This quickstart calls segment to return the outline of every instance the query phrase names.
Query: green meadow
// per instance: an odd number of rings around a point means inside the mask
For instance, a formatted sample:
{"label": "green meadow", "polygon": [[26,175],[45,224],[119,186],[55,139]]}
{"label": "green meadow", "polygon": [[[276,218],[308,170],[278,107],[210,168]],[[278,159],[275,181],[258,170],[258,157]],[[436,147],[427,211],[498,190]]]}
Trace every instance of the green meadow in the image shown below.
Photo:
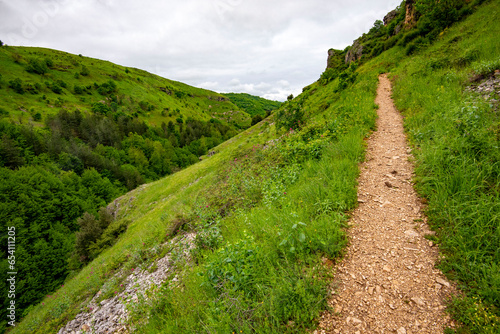
{"label": "green meadow", "polygon": [[[441,254],[438,266],[460,289],[460,293],[449,301],[449,312],[459,325],[457,330],[446,329],[447,333],[497,333],[500,326],[500,169],[498,91],[486,98],[474,88],[487,78],[499,80],[500,60],[500,5],[498,1],[449,2],[443,1],[428,14],[422,15],[415,28],[394,36],[392,31],[377,24],[363,38],[372,54],[355,63],[325,72],[318,81],[304,88],[300,95],[286,102],[262,121],[213,148],[214,154],[176,173],[142,185],[118,199],[121,208],[111,225],[127,222],[126,229],[115,242],[66,280],[58,290],[33,307],[10,333],[55,333],[78,313],[85,310],[88,302],[107,283],[105,293],[120,289],[120,283],[134,270],[147,267],[163,256],[170,254],[176,283],[168,282],[146,294],[140,303],[128,303],[129,323],[137,333],[307,333],[315,329],[321,311],[325,311],[333,277],[329,265],[339,260],[347,243],[346,232],[349,213],[357,206],[356,189],[359,163],[364,159],[365,141],[375,128],[377,107],[374,103],[379,74],[388,72],[393,84],[393,99],[404,116],[405,129],[414,155],[416,188],[425,203],[429,224],[436,234],[430,238],[439,245]],[[166,243],[177,235],[190,232],[197,233],[188,258],[174,255],[188,251],[186,244],[168,248]],[[445,12],[456,13],[445,21],[432,21]]]}

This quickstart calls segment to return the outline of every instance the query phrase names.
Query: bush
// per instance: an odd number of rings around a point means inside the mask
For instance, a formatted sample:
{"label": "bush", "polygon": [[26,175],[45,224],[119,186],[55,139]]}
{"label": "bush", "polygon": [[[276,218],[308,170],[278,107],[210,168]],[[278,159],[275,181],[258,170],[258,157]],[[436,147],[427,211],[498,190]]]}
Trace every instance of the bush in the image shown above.
{"label": "bush", "polygon": [[13,80],[10,80],[9,83],[9,87],[13,89],[16,93],[20,94],[24,94],[24,92],[23,83],[21,79],[17,78]]}
{"label": "bush", "polygon": [[74,85],[74,93],[80,95],[84,93],[84,89],[80,86],[78,85]]}
{"label": "bush", "polygon": [[82,68],[80,72],[80,75],[84,76],[88,76],[90,73],[90,72],[86,66],[84,65],[82,65]]}
{"label": "bush", "polygon": [[465,0],[421,0],[416,3],[417,12],[421,13],[428,21],[430,26],[429,32],[435,28],[443,29],[460,20],[467,12],[462,10],[466,4]]}
{"label": "bush", "polygon": [[410,43],[408,44],[405,50],[406,55],[410,55],[419,50],[423,47],[427,46],[429,43],[428,39],[425,38],[421,36],[420,36],[414,40]]}
{"label": "bush", "polygon": [[62,87],[55,82],[52,83],[48,85],[50,86],[48,86],[53,92],[57,94],[61,94],[62,92]]}
{"label": "bush", "polygon": [[29,58],[28,63],[26,69],[28,72],[37,74],[42,75],[43,75],[48,72],[49,69],[47,65],[46,61],[39,58],[35,58],[31,57],[33,58]]}
{"label": "bush", "polygon": [[322,85],[326,85],[327,84],[336,78],[338,74],[338,70],[336,70],[332,68],[327,68],[322,74],[320,78],[320,82]]}
{"label": "bush", "polygon": [[0,107],[0,118],[5,117],[9,115],[9,112],[6,110]]}
{"label": "bush", "polygon": [[260,115],[258,114],[252,117],[251,126],[252,124],[252,126],[262,121],[263,119],[264,118]]}
{"label": "bush", "polygon": [[279,109],[276,114],[276,124],[277,128],[294,129],[298,129],[303,122],[304,111],[302,105],[291,102],[289,102],[286,107]]}
{"label": "bush", "polygon": [[92,105],[92,112],[96,113],[94,114],[99,114],[106,115],[111,112],[111,108],[107,105],[103,103],[99,102],[97,102]]}
{"label": "bush", "polygon": [[116,83],[112,80],[108,80],[108,81],[100,85],[97,89],[99,94],[104,95],[108,95],[117,91],[117,87]]}

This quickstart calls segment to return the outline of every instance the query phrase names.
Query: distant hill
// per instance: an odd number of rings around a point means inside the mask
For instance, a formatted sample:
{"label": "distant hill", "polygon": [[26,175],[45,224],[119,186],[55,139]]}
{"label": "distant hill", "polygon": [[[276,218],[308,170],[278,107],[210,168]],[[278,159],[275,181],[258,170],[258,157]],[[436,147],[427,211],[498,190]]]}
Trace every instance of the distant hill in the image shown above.
{"label": "distant hill", "polygon": [[267,115],[272,111],[280,107],[281,102],[268,100],[263,98],[244,93],[224,93],[224,96],[229,97],[230,101],[239,107],[252,116],[259,115],[263,117]]}
{"label": "distant hill", "polygon": [[[186,119],[190,118],[202,121],[208,121],[213,118],[236,128],[244,128],[250,125],[250,117],[221,94],[187,85],[182,83],[166,79],[139,69],[120,66],[110,62],[45,48],[3,46],[0,50],[0,73],[1,87],[0,92],[1,108],[18,122],[42,122],[45,118],[61,109],[70,110],[91,111],[96,103],[101,103],[107,106],[114,115],[127,115],[144,121],[151,125],[159,125],[163,122],[175,121],[179,118]],[[224,113],[231,117],[221,117]]]}

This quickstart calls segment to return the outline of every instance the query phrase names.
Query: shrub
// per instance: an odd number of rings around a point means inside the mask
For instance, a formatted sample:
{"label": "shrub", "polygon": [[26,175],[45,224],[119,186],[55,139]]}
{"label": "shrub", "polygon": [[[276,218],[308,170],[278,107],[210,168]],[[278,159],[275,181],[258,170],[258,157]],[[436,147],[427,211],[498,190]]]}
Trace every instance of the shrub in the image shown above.
{"label": "shrub", "polygon": [[291,102],[289,102],[287,106],[278,110],[276,114],[276,124],[277,128],[294,129],[298,129],[303,122],[304,111],[302,105]]}
{"label": "shrub", "polygon": [[110,111],[111,113],[111,108],[107,105],[103,103],[99,102],[97,102],[92,105],[92,112],[96,113],[97,114],[107,115]]}
{"label": "shrub", "polygon": [[45,61],[39,58],[35,58],[31,57],[33,58],[29,58],[28,63],[26,69],[28,72],[43,75],[48,72],[49,69]]}
{"label": "shrub", "polygon": [[[75,253],[79,256],[81,261],[86,261],[90,259],[91,251],[96,249],[95,244],[109,225],[113,222],[114,218],[110,211],[105,208],[101,208],[99,212],[98,219],[93,215],[87,212],[85,212],[83,216],[76,221],[80,227],[80,229],[76,234],[75,249]],[[121,224],[111,230],[114,231],[109,231],[106,239],[111,235],[118,235],[122,232],[116,232],[124,230]]]}
{"label": "shrub", "polygon": [[323,85],[325,85],[336,78],[338,74],[338,70],[336,70],[332,68],[327,68],[322,74],[320,78],[320,83]]}
{"label": "shrub", "polygon": [[263,119],[264,118],[260,115],[258,114],[252,117],[251,125],[254,125],[262,121]]}
{"label": "shrub", "polygon": [[410,43],[408,44],[405,50],[406,55],[410,55],[419,50],[423,47],[427,46],[429,43],[428,39],[425,38],[421,36],[420,36],[414,40]]}
{"label": "shrub", "polygon": [[104,95],[108,95],[112,93],[116,92],[117,88],[116,83],[112,80],[108,80],[108,81],[100,85],[97,89],[99,94]]}
{"label": "shrub", "polygon": [[74,85],[74,92],[75,94],[79,94],[79,95],[84,93],[84,89],[80,86],[78,85]]}
{"label": "shrub", "polygon": [[54,82],[48,87],[53,91],[53,92],[57,94],[61,94],[62,93],[62,89],[61,86]]}
{"label": "shrub", "polygon": [[82,68],[80,72],[80,75],[84,76],[88,76],[90,73],[90,72],[86,66],[84,65],[82,65]]}
{"label": "shrub", "polygon": [[13,80],[10,80],[9,83],[9,87],[13,89],[16,93],[20,94],[24,94],[24,92],[23,83],[21,79],[17,78]]}
{"label": "shrub", "polygon": [[51,58],[44,58],[44,60],[43,60],[48,68],[52,69],[54,66],[54,64]]}
{"label": "shrub", "polygon": [[9,112],[4,109],[0,107],[0,118],[4,117],[9,115]]}

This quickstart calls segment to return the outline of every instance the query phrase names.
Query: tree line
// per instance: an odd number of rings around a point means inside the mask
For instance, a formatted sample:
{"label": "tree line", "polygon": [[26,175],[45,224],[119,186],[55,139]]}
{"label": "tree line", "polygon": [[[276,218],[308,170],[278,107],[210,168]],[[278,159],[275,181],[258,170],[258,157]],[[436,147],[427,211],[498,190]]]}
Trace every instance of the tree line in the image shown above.
{"label": "tree line", "polygon": [[[110,221],[99,210],[115,198],[145,182],[153,181],[194,163],[211,148],[236,135],[236,130],[213,119],[207,122],[191,119],[184,121],[163,123],[159,126],[151,126],[136,118],[124,114],[114,113],[106,114],[61,110],[57,114],[46,117],[44,126],[38,127],[28,124],[17,124],[4,118],[0,120],[0,222],[2,230],[6,231],[7,226],[15,226],[16,234],[17,298],[17,309],[19,315],[61,285],[70,272],[79,268],[98,254],[102,247],[111,245],[110,235],[115,237],[127,227],[120,226],[110,233],[103,233]],[[7,258],[7,242],[5,233],[0,236],[2,246],[0,267],[1,271],[0,288],[6,288]],[[88,227],[94,220],[105,224],[89,235]],[[2,301],[0,316],[5,319],[6,304]],[[102,233],[109,239],[103,241],[99,239]]]}

